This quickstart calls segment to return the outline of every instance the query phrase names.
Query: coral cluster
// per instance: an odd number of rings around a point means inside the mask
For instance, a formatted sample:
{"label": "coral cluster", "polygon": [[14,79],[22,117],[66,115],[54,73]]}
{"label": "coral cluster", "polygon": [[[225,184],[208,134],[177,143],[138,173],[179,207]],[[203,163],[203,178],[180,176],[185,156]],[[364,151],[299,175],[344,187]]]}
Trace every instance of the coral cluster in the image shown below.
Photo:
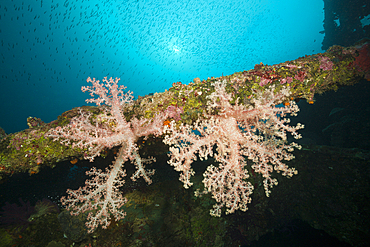
{"label": "coral cluster", "polygon": [[[267,196],[271,193],[270,188],[277,184],[277,180],[271,177],[272,171],[282,172],[282,175],[290,177],[298,172],[293,168],[289,168],[283,161],[290,160],[295,157],[290,153],[294,147],[301,148],[295,143],[287,144],[287,132],[298,140],[301,136],[296,132],[304,126],[300,124],[294,127],[288,125],[290,119],[286,118],[287,113],[294,116],[299,110],[294,101],[284,107],[278,107],[274,105],[281,103],[283,99],[290,95],[287,87],[276,93],[272,87],[264,91],[259,91],[251,98],[250,103],[246,106],[239,104],[238,99],[234,105],[230,104],[232,97],[225,89],[226,82],[217,81],[214,85],[215,91],[209,96],[208,111],[204,119],[200,119],[191,125],[183,124],[178,128],[173,120],[165,129],[167,135],[163,141],[170,146],[169,162],[180,174],[180,181],[184,182],[184,187],[188,188],[193,184],[190,180],[195,173],[191,166],[198,156],[202,160],[213,156],[219,165],[210,165],[204,175],[204,184],[205,190],[195,194],[211,193],[217,203],[211,211],[211,215],[220,216],[222,206],[228,207],[226,213],[232,213],[238,209],[246,211],[253,189],[253,185],[247,181],[249,177],[248,169],[262,175],[264,188]],[[216,145],[216,152],[213,151]]]}

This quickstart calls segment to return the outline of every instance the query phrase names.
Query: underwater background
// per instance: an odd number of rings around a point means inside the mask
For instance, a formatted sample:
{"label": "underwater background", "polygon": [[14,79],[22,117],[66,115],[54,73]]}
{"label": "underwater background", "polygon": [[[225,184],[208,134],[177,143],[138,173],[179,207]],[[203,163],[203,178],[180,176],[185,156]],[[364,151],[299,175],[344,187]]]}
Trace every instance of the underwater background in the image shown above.
{"label": "underwater background", "polygon": [[[206,79],[252,69],[261,63],[271,65],[313,54],[324,52],[333,45],[351,46],[363,38],[370,37],[370,5],[364,0],[309,0],[299,1],[283,0],[196,0],[98,0],[1,0],[0,6],[0,126],[8,134],[28,129],[27,118],[31,116],[50,123],[65,111],[85,105],[88,94],[81,92],[81,86],[86,86],[88,76],[100,80],[106,77],[121,77],[119,84],[127,87],[136,98],[157,92],[163,92],[177,82],[188,84],[195,78]],[[370,242],[370,189],[370,92],[369,81],[363,79],[357,84],[315,96],[315,104],[309,104],[304,100],[299,101],[300,113],[291,124],[302,123],[306,126],[301,132],[303,149],[294,153],[296,157],[289,166],[296,167],[300,174],[290,179],[279,179],[279,184],[267,199],[262,188],[256,186],[248,212],[237,212],[217,218],[208,216],[215,199],[208,197],[194,199],[194,189],[185,190],[178,180],[179,174],[167,164],[167,150],[161,142],[140,146],[140,152],[155,156],[158,161],[148,168],[157,169],[151,186],[140,180],[133,182],[127,178],[122,191],[130,202],[124,210],[128,214],[124,220],[112,223],[108,230],[99,228],[94,234],[86,234],[83,216],[73,221],[60,203],[60,197],[66,195],[66,190],[82,187],[87,177],[84,173],[92,167],[104,169],[112,163],[117,150],[111,149],[93,163],[73,157],[58,163],[52,168],[44,166],[34,172],[13,174],[0,180],[0,246],[147,246],[368,246]],[[196,172],[195,182],[201,183],[202,173],[212,161],[208,160],[194,164]],[[131,163],[125,167],[129,175],[135,171]]]}

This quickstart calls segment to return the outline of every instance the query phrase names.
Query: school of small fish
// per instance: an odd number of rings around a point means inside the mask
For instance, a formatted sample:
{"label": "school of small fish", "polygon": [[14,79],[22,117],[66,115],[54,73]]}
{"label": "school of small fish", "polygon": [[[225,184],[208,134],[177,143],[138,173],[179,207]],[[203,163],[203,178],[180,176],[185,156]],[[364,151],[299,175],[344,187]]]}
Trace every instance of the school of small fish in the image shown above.
{"label": "school of small fish", "polygon": [[[45,112],[52,114],[48,120],[52,120],[64,110],[83,104],[84,96],[79,90],[89,76],[99,79],[106,77],[120,77],[122,83],[137,96],[163,91],[177,81],[187,84],[197,77],[204,79],[211,76],[215,77],[253,68],[254,64],[267,60],[271,52],[268,48],[270,43],[279,38],[279,33],[268,29],[276,18],[261,1],[251,0],[222,1],[216,0],[47,0],[1,0],[0,5],[0,78],[1,82],[0,115],[9,114],[9,108],[17,104],[26,105],[17,109],[18,118],[17,122],[31,115],[45,119]],[[0,126],[4,125],[4,121],[0,121]],[[45,108],[43,113],[40,108]]]}

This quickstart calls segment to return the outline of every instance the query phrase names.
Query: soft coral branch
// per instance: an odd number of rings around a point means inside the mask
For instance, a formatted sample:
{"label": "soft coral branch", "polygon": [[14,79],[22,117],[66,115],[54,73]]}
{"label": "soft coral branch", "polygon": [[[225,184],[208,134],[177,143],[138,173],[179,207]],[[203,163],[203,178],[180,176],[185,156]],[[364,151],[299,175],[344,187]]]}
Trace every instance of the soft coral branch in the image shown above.
{"label": "soft coral branch", "polygon": [[[198,155],[201,160],[212,156],[220,164],[216,166],[212,165],[205,170],[203,183],[206,189],[202,192],[197,191],[196,195],[203,193],[211,193],[217,203],[211,211],[211,215],[220,216],[222,207],[226,205],[227,213],[231,213],[238,209],[247,210],[247,204],[251,201],[250,196],[253,190],[253,185],[245,179],[249,178],[246,157],[254,164],[250,166],[256,173],[260,173],[264,178],[264,188],[267,196],[269,196],[271,187],[277,183],[276,179],[271,179],[271,173],[274,169],[286,176],[291,176],[297,172],[294,168],[290,168],[282,162],[294,158],[290,151],[299,145],[286,143],[286,135],[289,131],[297,139],[301,137],[296,131],[304,127],[299,124],[295,127],[288,126],[289,119],[285,118],[286,114],[295,115],[299,109],[293,101],[285,107],[274,106],[289,96],[289,91],[286,87],[274,94],[274,88],[268,89],[264,92],[257,93],[246,106],[239,104],[238,99],[233,106],[230,102],[233,96],[225,91],[225,82],[218,82],[214,83],[215,91],[209,96],[208,111],[204,119],[199,119],[193,124],[176,126],[173,120],[170,125],[165,127],[167,134],[164,140],[166,144],[171,145],[169,165],[175,166],[175,170],[181,172],[180,179],[184,184],[184,188],[189,188],[192,184],[190,180],[195,173],[191,166],[192,162],[196,160]],[[215,110],[219,111],[217,115],[211,115]],[[216,152],[214,152],[214,146],[216,146]]]}
{"label": "soft coral branch", "polygon": [[[139,118],[133,117],[130,121],[126,121],[122,108],[131,103],[133,99],[131,92],[124,93],[125,86],[118,86],[118,78],[109,80],[105,77],[102,84],[98,81],[94,79],[88,78],[86,82],[91,82],[93,86],[82,87],[82,91],[86,91],[90,92],[91,99],[86,100],[88,103],[105,104],[103,111],[100,115],[94,117],[89,113],[84,112],[80,109],[80,115],[72,119],[69,125],[62,127],[58,127],[49,131],[46,136],[60,141],[62,144],[87,150],[85,158],[92,161],[100,154],[103,149],[120,146],[116,159],[110,167],[104,171],[93,168],[86,173],[93,178],[86,181],[85,186],[74,191],[68,190],[68,196],[61,199],[62,202],[72,214],[77,214],[90,211],[86,225],[90,228],[90,233],[100,224],[105,228],[110,224],[110,213],[118,220],[126,215],[119,209],[127,200],[119,193],[119,189],[124,183],[124,178],[127,174],[123,168],[124,163],[129,160],[134,163],[137,170],[130,179],[135,180],[141,176],[149,184],[152,182],[150,176],[154,174],[154,170],[146,170],[144,164],[155,160],[151,158],[143,159],[140,157],[136,143],[139,137],[147,137],[151,135],[157,136],[162,134],[163,130],[163,122],[166,118],[168,114],[162,113],[157,114],[151,119]],[[99,98],[93,98],[96,94]]]}

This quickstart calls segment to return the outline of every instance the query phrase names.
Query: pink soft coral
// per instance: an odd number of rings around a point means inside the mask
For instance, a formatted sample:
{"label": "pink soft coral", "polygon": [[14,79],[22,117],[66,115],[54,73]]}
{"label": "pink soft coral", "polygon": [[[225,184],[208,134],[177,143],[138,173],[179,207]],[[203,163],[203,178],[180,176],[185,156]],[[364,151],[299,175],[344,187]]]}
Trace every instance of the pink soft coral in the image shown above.
{"label": "pink soft coral", "polygon": [[[150,176],[155,172],[152,170],[145,170],[144,166],[144,162],[152,162],[154,158],[144,159],[140,157],[136,143],[139,137],[146,137],[151,134],[157,136],[163,133],[163,122],[167,116],[165,113],[155,115],[153,119],[139,118],[134,117],[128,122],[123,114],[123,109],[125,105],[131,103],[133,98],[131,92],[124,93],[125,86],[118,86],[118,78],[109,80],[105,77],[102,81],[106,84],[100,84],[98,80],[88,78],[86,82],[91,82],[93,86],[82,87],[82,92],[89,91],[92,98],[87,100],[88,103],[105,104],[106,106],[101,114],[93,118],[91,114],[80,110],[80,116],[73,118],[68,126],[58,127],[49,131],[46,136],[58,140],[63,144],[88,150],[85,157],[91,161],[105,148],[111,148],[115,146],[120,146],[116,159],[111,166],[104,171],[93,168],[86,173],[93,178],[86,181],[85,186],[75,190],[68,190],[68,197],[64,197],[60,200],[74,216],[87,211],[90,211],[86,225],[90,228],[88,232],[92,232],[99,224],[106,228],[110,223],[111,214],[118,220],[124,217],[125,213],[120,209],[127,200],[120,194],[119,189],[124,183],[124,178],[127,174],[123,168],[124,163],[129,160],[135,164],[137,171],[130,177],[134,181],[141,176],[150,184],[151,182]],[[95,94],[99,98],[94,98]]]}
{"label": "pink soft coral", "polygon": [[[296,139],[300,138],[297,130],[304,127],[299,124],[295,127],[288,126],[289,119],[283,118],[287,114],[295,115],[299,109],[293,100],[289,106],[279,107],[274,106],[281,102],[289,96],[289,90],[285,88],[281,89],[278,93],[274,93],[274,88],[272,87],[255,95],[245,107],[237,102],[233,105],[229,103],[233,96],[225,91],[225,82],[219,82],[214,83],[215,91],[209,97],[208,111],[204,119],[200,119],[191,125],[180,125],[178,128],[173,120],[170,125],[165,127],[167,133],[164,142],[170,145],[170,157],[169,164],[175,167],[175,170],[181,172],[180,179],[184,184],[184,188],[189,188],[192,184],[189,179],[195,174],[190,165],[196,160],[198,155],[201,160],[206,159],[211,156],[218,162],[218,166],[211,165],[205,170],[203,183],[206,189],[202,192],[197,191],[196,195],[203,193],[212,193],[213,197],[217,203],[211,211],[211,215],[220,216],[222,207],[226,205],[227,213],[233,213],[236,209],[247,210],[247,204],[251,201],[250,197],[254,188],[252,184],[245,180],[249,178],[247,158],[253,163],[249,166],[256,173],[260,173],[264,178],[263,182],[266,195],[269,196],[271,187],[277,184],[277,180],[270,177],[273,169],[289,177],[298,173],[294,168],[290,168],[282,162],[295,157],[289,152],[300,145],[294,143],[286,144],[286,133],[290,132]],[[220,112],[216,115],[210,114],[216,109]],[[217,152],[213,153],[215,145]]]}

